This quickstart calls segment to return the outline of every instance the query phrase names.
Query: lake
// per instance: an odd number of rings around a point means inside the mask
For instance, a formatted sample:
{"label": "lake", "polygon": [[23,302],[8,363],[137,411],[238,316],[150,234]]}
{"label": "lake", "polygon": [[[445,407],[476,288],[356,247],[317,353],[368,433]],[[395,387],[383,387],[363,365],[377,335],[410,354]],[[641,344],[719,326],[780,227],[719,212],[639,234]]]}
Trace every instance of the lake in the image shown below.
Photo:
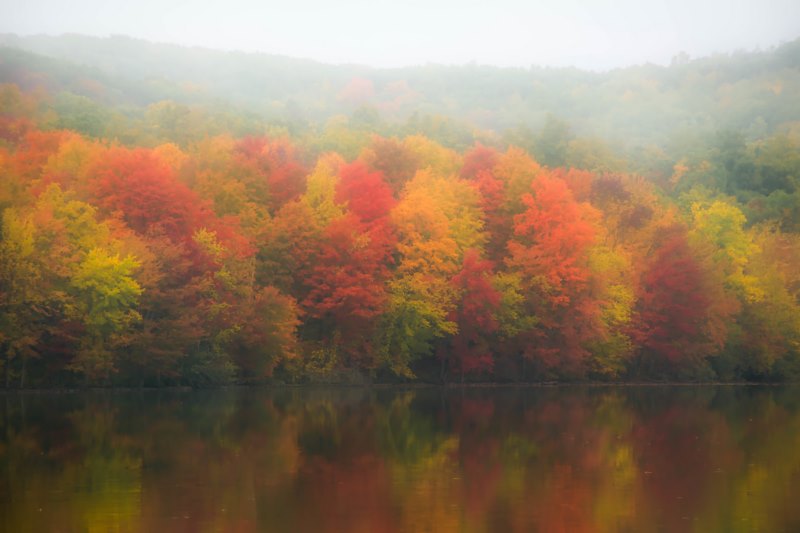
{"label": "lake", "polygon": [[513,388],[303,388],[0,394],[0,527],[8,532],[45,531],[249,532],[550,531],[800,531],[800,389],[791,387],[695,386],[575,387]]}

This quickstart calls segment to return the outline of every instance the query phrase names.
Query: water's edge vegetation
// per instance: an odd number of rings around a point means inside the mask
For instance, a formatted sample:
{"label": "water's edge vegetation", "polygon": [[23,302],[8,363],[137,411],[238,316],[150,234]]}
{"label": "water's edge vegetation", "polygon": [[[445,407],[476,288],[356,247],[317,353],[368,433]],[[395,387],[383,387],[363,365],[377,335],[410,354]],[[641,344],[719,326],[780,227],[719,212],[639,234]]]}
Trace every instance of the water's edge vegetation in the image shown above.
{"label": "water's edge vegetation", "polygon": [[[233,383],[438,383],[794,381],[800,379],[800,51],[798,41],[768,52],[596,75],[569,71],[525,72],[497,69],[498,87],[517,87],[510,93],[489,91],[482,102],[465,97],[485,72],[435,70],[374,72],[311,66],[306,91],[290,96],[295,86],[260,80],[268,89],[260,98],[243,79],[226,78],[230,107],[221,104],[222,87],[188,68],[162,69],[163,83],[104,70],[104,52],[84,57],[87,41],[73,53],[84,65],[12,48],[0,48],[0,388],[209,385]],[[672,109],[660,131],[632,130],[633,118],[658,115]],[[425,84],[426,78],[465,81],[448,105],[446,84]],[[590,104],[600,94],[607,105],[600,122]],[[313,118],[291,115],[296,107],[315,111]],[[525,102],[532,79],[543,89]],[[33,39],[26,46],[44,54],[47,46]],[[465,109],[491,109],[499,111],[472,116]],[[429,115],[404,113],[410,109],[432,109]],[[568,100],[553,99],[567,87]]]}

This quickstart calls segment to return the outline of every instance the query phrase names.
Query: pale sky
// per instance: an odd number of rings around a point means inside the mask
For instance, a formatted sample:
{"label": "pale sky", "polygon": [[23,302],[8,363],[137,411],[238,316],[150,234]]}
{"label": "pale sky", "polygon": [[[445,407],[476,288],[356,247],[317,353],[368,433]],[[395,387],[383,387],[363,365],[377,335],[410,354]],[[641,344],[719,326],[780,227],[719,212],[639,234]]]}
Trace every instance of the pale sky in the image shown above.
{"label": "pale sky", "polygon": [[684,50],[694,57],[739,50],[764,49],[800,37],[800,0],[336,0],[286,0],[282,2],[247,0],[213,2],[206,0],[0,0],[0,33],[14,33],[22,35],[76,33],[99,36],[121,34],[153,41],[231,50],[256,51],[315,59],[329,63],[356,63],[382,67],[394,67],[429,63],[460,64],[471,62],[501,66],[575,66],[597,70],[650,62],[666,65],[675,54]]}

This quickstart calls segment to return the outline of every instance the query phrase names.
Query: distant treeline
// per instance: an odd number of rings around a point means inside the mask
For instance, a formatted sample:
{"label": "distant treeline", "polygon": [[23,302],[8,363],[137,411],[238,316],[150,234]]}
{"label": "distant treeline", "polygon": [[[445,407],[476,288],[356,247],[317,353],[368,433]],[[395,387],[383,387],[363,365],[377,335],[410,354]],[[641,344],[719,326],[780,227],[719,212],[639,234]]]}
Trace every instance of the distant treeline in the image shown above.
{"label": "distant treeline", "polygon": [[568,68],[502,68],[475,65],[453,66],[432,65],[394,69],[379,69],[350,65],[331,65],[280,56],[219,51],[152,43],[120,36],[105,39],[74,35],[56,37],[0,35],[0,81],[15,82],[26,92],[40,87],[53,96],[62,125],[96,137],[117,138],[122,142],[197,142],[206,134],[230,133],[236,136],[263,133],[265,125],[282,127],[295,137],[304,135],[325,143],[324,131],[342,129],[392,136],[421,133],[451,148],[463,150],[488,137],[523,145],[553,115],[567,122],[578,136],[605,140],[628,151],[628,161],[643,147],[669,149],[668,145],[729,129],[743,132],[749,141],[798,127],[800,119],[800,39],[769,50],[691,59],[680,53],[669,67],[645,65],[603,72],[589,72]]}
{"label": "distant treeline", "polygon": [[[5,387],[87,384],[213,384],[233,381],[361,381],[365,380],[516,381],[567,379],[796,380],[800,375],[800,139],[790,111],[780,125],[767,121],[784,97],[797,99],[797,89],[775,89],[757,133],[752,129],[699,130],[649,147],[634,135],[628,149],[577,134],[571,123],[551,115],[535,130],[479,133],[451,143],[426,133],[429,126],[457,124],[450,119],[410,117],[404,122],[386,122],[371,107],[296,133],[261,116],[237,123],[240,111],[222,112],[212,106],[162,101],[141,108],[107,100],[109,85],[93,85],[75,68],[59,62],[14,63],[6,50],[0,73],[17,81],[0,86],[0,376]],[[727,58],[728,62],[763,59],[741,83],[751,84],[794,49],[789,45],[768,54]],[[46,91],[69,74],[95,96]],[[732,95],[732,110],[753,103]],[[702,61],[658,71],[700,68]],[[788,88],[797,71],[779,79]]]}

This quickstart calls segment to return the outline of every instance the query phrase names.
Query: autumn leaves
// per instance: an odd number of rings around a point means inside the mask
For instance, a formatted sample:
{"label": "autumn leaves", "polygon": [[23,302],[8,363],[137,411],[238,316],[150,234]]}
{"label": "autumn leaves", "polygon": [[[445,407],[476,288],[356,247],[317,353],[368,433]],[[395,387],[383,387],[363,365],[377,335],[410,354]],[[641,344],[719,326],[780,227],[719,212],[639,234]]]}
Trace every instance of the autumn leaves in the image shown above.
{"label": "autumn leaves", "polygon": [[286,380],[335,379],[345,370],[383,379],[392,375],[433,380],[645,379],[776,378],[796,375],[800,317],[796,266],[800,248],[797,237],[766,223],[751,227],[733,199],[696,188],[673,202],[643,178],[543,167],[518,148],[499,150],[479,145],[461,155],[424,137],[376,138],[351,162],[332,152],[318,155],[302,152],[286,139],[213,137],[185,147],[128,148],[62,131],[41,131],[29,127],[0,147],[3,215],[1,261],[0,339],[5,383],[181,383],[204,384],[275,377]]}

